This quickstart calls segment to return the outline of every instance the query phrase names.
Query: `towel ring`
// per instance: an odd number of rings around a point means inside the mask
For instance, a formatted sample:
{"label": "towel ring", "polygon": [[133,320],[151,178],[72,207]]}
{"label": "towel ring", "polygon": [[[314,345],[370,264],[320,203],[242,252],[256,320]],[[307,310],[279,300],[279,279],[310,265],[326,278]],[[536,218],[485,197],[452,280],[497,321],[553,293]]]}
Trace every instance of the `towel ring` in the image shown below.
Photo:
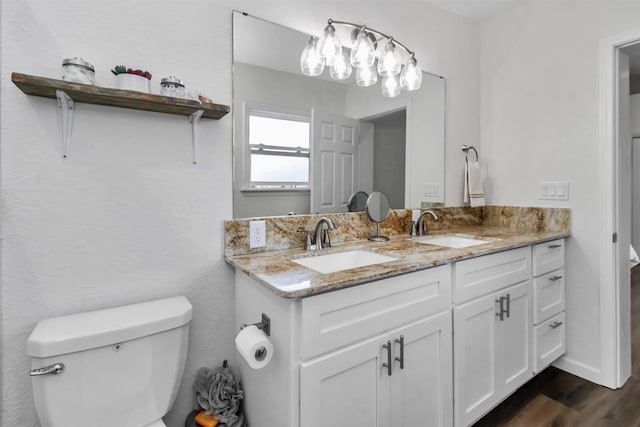
{"label": "towel ring", "polygon": [[462,151],[465,152],[465,160],[468,164],[468,154],[469,150],[473,150],[476,156],[476,162],[480,160],[479,159],[478,153],[475,147],[474,146],[462,145]]}

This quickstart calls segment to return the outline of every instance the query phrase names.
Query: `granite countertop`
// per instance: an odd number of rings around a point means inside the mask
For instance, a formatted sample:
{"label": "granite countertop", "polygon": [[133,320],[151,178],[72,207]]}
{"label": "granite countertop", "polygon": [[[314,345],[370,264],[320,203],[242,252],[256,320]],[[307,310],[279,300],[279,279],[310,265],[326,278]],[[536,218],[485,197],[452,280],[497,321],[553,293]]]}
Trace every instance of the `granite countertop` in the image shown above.
{"label": "granite countertop", "polygon": [[[384,278],[416,271],[461,260],[561,238],[570,236],[568,232],[556,231],[533,231],[508,228],[481,226],[471,226],[433,232],[429,236],[442,236],[459,234],[489,240],[489,243],[463,248],[451,248],[421,243],[415,241],[425,236],[412,237],[405,235],[392,236],[388,242],[373,242],[366,240],[357,240],[337,244],[332,247],[318,251],[306,251],[301,248],[225,257],[227,262],[265,286],[283,298],[300,298],[341,289]],[[361,249],[399,258],[394,261],[324,274],[290,261],[297,258],[342,252]]]}

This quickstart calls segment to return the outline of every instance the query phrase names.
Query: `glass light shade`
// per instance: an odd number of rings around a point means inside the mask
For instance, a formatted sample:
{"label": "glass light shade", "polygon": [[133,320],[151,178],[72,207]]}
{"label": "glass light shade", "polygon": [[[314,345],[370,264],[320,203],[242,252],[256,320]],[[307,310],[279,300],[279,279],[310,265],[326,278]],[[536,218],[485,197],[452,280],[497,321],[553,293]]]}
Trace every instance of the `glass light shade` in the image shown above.
{"label": "glass light shade", "polygon": [[416,90],[421,87],[422,77],[422,72],[420,68],[417,64],[417,60],[412,56],[408,61],[402,71],[400,75],[400,82],[402,89],[410,91]]}
{"label": "glass light shade", "polygon": [[318,38],[312,36],[302,52],[300,59],[300,65],[302,73],[309,76],[319,76],[323,71],[325,63],[325,59],[320,55],[317,49]]}
{"label": "glass light shade", "polygon": [[366,87],[374,85],[377,81],[377,73],[375,68],[373,65],[369,67],[356,68],[356,81],[357,85],[362,87]]}
{"label": "glass light shade", "polygon": [[386,97],[397,97],[401,92],[401,88],[398,76],[390,75],[392,76],[384,76],[381,83],[382,91],[382,95]]}
{"label": "glass light shade", "polygon": [[382,76],[394,76],[400,73],[401,67],[402,67],[400,53],[391,39],[386,45],[378,62],[378,73]]}
{"label": "glass light shade", "polygon": [[363,29],[359,31],[351,52],[350,60],[352,65],[357,68],[367,68],[372,66],[375,60],[375,50],[374,45],[367,32]]}
{"label": "glass light shade", "polygon": [[326,26],[323,35],[319,39],[318,44],[317,44],[320,55],[324,58],[327,65],[332,65],[335,60],[341,53],[342,49],[342,45],[339,39],[335,33],[335,29],[333,25],[330,24]]}
{"label": "glass light shade", "polygon": [[334,62],[330,67],[330,75],[332,79],[338,80],[342,80],[346,79],[351,76],[352,68],[347,52],[343,50],[336,58]]}

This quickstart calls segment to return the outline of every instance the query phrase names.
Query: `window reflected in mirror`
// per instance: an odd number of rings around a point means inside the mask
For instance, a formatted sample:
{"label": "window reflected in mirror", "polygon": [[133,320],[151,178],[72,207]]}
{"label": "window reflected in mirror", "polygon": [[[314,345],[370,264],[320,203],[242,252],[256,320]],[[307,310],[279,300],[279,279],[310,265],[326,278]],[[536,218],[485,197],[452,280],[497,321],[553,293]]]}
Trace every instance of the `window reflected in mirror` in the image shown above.
{"label": "window reflected in mirror", "polygon": [[297,188],[309,188],[310,130],[310,115],[293,115],[275,107],[267,108],[259,108],[248,106],[246,142],[247,149],[250,154],[248,165],[250,179],[246,186],[250,188],[278,189]]}

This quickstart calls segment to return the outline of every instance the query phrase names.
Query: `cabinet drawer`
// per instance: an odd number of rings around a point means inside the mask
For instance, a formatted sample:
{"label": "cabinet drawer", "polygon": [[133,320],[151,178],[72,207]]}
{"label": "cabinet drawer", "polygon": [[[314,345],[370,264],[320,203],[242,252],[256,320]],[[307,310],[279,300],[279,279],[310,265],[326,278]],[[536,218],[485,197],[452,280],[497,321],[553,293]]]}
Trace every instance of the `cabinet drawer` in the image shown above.
{"label": "cabinet drawer", "polygon": [[534,337],[534,373],[538,373],[551,364],[556,359],[560,356],[565,353],[566,345],[566,341],[565,337],[566,333],[565,314],[566,313],[562,312],[539,325],[534,327],[535,332]]}
{"label": "cabinet drawer", "polygon": [[560,269],[536,278],[533,280],[534,288],[533,297],[534,309],[534,324],[537,324],[564,310],[565,308],[565,277],[564,269]]}
{"label": "cabinet drawer", "polygon": [[454,265],[455,286],[454,295],[454,303],[461,303],[486,294],[499,290],[507,286],[529,279],[531,275],[531,248],[527,247],[515,249],[479,257],[461,261]]}
{"label": "cabinet drawer", "polygon": [[533,275],[538,276],[563,267],[565,262],[564,257],[564,249],[565,243],[563,238],[556,240],[539,244],[533,246]]}
{"label": "cabinet drawer", "polygon": [[379,334],[444,310],[450,308],[451,270],[449,264],[433,268],[377,281],[341,290],[301,299],[301,359],[307,360],[313,357]]}

